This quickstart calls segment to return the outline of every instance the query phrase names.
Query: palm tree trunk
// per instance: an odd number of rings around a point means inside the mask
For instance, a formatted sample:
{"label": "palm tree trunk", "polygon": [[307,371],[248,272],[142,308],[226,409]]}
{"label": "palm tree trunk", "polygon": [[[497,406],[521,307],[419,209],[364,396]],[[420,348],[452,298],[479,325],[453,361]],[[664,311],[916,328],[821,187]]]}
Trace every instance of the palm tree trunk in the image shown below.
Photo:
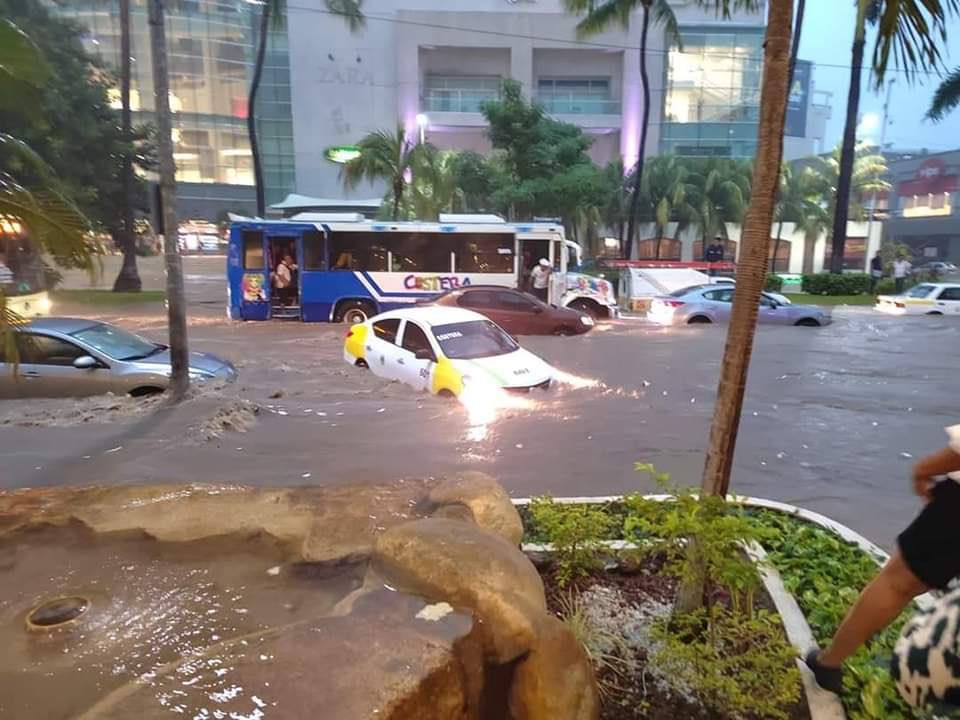
{"label": "palm tree trunk", "polygon": [[866,6],[868,0],[858,0],[857,26],[852,51],[852,60],[845,126],[841,153],[832,236],[832,254],[830,268],[831,273],[842,273],[843,265],[853,170],[856,148],[856,132],[860,98],[862,68],[865,44]]}
{"label": "palm tree trunk", "polygon": [[[757,149],[751,202],[745,218],[736,278],[737,288],[731,314],[701,487],[702,495],[725,496],[728,491],[750,359],[756,326],[760,295],[765,281],[769,241],[781,166],[783,133],[788,95],[789,57],[793,0],[770,0],[766,36]],[[705,574],[700,562],[701,572],[695,572],[680,585],[675,608],[677,612],[687,612],[702,606]]]}
{"label": "palm tree trunk", "polygon": [[[122,265],[113,287],[114,292],[139,292],[143,287],[138,273],[133,213],[134,177],[132,155],[132,148],[128,144],[122,160],[121,174],[122,186],[121,211],[122,215],[121,248],[123,255]],[[130,0],[120,0],[121,63],[121,128],[124,142],[129,144],[131,140],[132,126],[130,99],[131,80],[130,13]]]}
{"label": "palm tree trunk", "polygon": [[265,192],[262,165],[257,137],[255,112],[256,102],[262,75],[268,38],[269,25],[273,7],[270,1],[263,3],[260,20],[258,46],[253,75],[248,95],[247,110],[247,126],[254,173],[257,210],[257,214],[260,218],[265,216]]}
{"label": "palm tree trunk", "polygon": [[779,249],[781,242],[783,223],[782,219],[779,221],[777,234],[774,245],[774,250],[770,268],[770,273],[776,272],[776,265],[778,257]]}
{"label": "palm tree trunk", "polygon": [[181,400],[189,387],[188,348],[182,266],[178,248],[178,221],[176,209],[175,168],[173,153],[171,113],[169,103],[169,85],[163,0],[149,0],[149,21],[153,62],[155,112],[157,125],[157,144],[164,231],[164,247],[171,369],[170,395],[174,402]]}
{"label": "palm tree trunk", "polygon": [[404,188],[404,184],[402,181],[398,182],[395,181],[393,185],[393,201],[392,220],[397,221],[399,218],[399,210],[402,199]]}
{"label": "palm tree trunk", "polygon": [[645,150],[647,140],[650,110],[650,93],[646,54],[649,25],[649,2],[643,2],[643,7],[640,46],[640,72],[643,97],[643,105],[641,123],[641,130],[637,161],[635,165],[635,179],[628,220],[628,228],[625,243],[625,259],[630,260],[642,188]]}

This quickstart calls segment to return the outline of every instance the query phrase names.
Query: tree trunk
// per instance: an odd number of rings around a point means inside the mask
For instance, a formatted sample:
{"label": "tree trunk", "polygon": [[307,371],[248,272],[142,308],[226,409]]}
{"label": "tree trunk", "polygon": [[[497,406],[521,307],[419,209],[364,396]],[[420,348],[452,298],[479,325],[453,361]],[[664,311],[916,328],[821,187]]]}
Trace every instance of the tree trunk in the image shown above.
{"label": "tree trunk", "polygon": [[262,165],[256,129],[255,106],[262,75],[268,38],[269,25],[271,17],[272,3],[268,1],[263,4],[260,20],[258,45],[253,74],[248,95],[247,110],[247,128],[254,173],[257,211],[257,215],[261,218],[265,216],[265,192]]}
{"label": "tree trunk", "polygon": [[645,150],[647,140],[650,110],[650,93],[646,54],[649,25],[649,2],[643,0],[643,7],[640,46],[640,72],[643,97],[643,105],[641,123],[641,130],[637,161],[635,165],[635,178],[628,219],[628,228],[625,243],[625,259],[629,260],[632,252],[632,244],[634,240],[642,188]]}
{"label": "tree trunk", "polygon": [[856,132],[860,98],[862,69],[865,45],[866,4],[868,0],[858,0],[857,24],[852,51],[852,61],[845,126],[841,153],[832,236],[832,254],[830,268],[831,273],[842,273],[849,211],[852,178],[856,147]]}
{"label": "tree trunk", "polygon": [[[757,150],[751,203],[746,214],[736,275],[737,290],[734,297],[711,428],[701,489],[703,495],[725,496],[728,492],[748,370],[756,326],[760,295],[765,281],[770,232],[779,183],[786,104],[789,93],[788,80],[793,0],[771,0],[766,35]],[[701,606],[704,586],[702,573],[693,573],[681,584],[675,606],[676,612],[688,612]]]}
{"label": "tree trunk", "polygon": [[399,210],[404,188],[403,182],[394,182],[393,189],[393,203],[392,220],[396,222],[399,218]]}
{"label": "tree trunk", "polygon": [[783,223],[782,219],[779,221],[777,235],[775,240],[773,256],[771,260],[770,271],[771,273],[776,272],[776,264],[778,257],[779,249],[781,242]]}
{"label": "tree trunk", "polygon": [[[122,183],[120,247],[123,254],[122,266],[113,286],[114,292],[139,292],[143,287],[138,273],[133,212],[134,178],[132,154],[132,147],[128,147],[122,159],[121,176]],[[132,135],[132,125],[130,99],[131,78],[130,17],[130,0],[120,0],[121,62],[121,129],[125,144],[129,143]]]}
{"label": "tree trunk", "polygon": [[797,0],[797,4],[796,17],[794,25],[794,34],[792,40],[788,88],[792,88],[793,81],[799,50],[805,13],[805,0]]}
{"label": "tree trunk", "polygon": [[172,125],[169,101],[169,85],[163,0],[149,0],[149,19],[152,53],[160,185],[163,208],[164,246],[171,368],[170,396],[175,403],[183,398],[189,385],[188,348],[182,266],[178,248],[178,221],[176,209],[175,166],[173,155]]}

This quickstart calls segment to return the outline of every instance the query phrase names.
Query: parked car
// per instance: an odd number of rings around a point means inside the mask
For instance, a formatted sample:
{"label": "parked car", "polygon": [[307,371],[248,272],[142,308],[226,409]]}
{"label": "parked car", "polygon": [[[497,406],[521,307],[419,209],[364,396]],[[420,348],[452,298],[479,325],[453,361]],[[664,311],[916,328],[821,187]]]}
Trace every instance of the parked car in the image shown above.
{"label": "parked car", "polygon": [[[729,320],[735,288],[710,284],[681,289],[669,295],[653,299],[647,318],[660,324],[674,325],[723,322]],[[831,323],[833,318],[820,307],[796,304],[782,305],[767,293],[762,293],[758,315],[758,323],[809,326],[821,326]]]}
{"label": "parked car", "polygon": [[[34,319],[14,330],[19,362],[14,373],[13,358],[6,357],[0,344],[0,398],[88,396],[110,392],[137,396],[161,392],[168,387],[171,368],[168,346],[152,342],[111,324],[86,319],[49,317]],[[194,352],[190,354],[190,377],[195,381],[214,379],[233,380],[238,372],[230,362],[210,354]]]}
{"label": "parked car", "polygon": [[[782,305],[789,305],[793,302],[786,296],[779,293],[768,291],[764,293]],[[711,284],[724,284],[735,285],[735,279],[731,277],[712,277],[710,281]]]}
{"label": "parked car", "polygon": [[948,275],[952,275],[957,273],[958,269],[956,265],[950,262],[940,261],[933,261],[917,268],[916,270],[921,272],[925,271],[930,273],[934,273],[941,276]]}
{"label": "parked car", "polygon": [[446,306],[420,306],[380,314],[350,328],[344,342],[344,359],[349,364],[368,368],[378,376],[403,382],[417,389],[440,395],[458,396],[473,384],[482,387],[491,386],[511,390],[524,390],[549,387],[555,370],[543,360],[519,346],[507,332],[489,319],[473,311]]}
{"label": "parked car", "polygon": [[543,334],[574,335],[588,332],[596,325],[593,317],[586,313],[574,309],[550,305],[529,294],[513,289],[487,285],[476,285],[448,292],[429,302],[432,305],[466,308],[479,313],[492,320],[512,335],[528,335]]}
{"label": "parked car", "polygon": [[922,283],[908,290],[902,295],[879,295],[875,305],[876,310],[895,315],[960,315],[960,284],[954,283]]}

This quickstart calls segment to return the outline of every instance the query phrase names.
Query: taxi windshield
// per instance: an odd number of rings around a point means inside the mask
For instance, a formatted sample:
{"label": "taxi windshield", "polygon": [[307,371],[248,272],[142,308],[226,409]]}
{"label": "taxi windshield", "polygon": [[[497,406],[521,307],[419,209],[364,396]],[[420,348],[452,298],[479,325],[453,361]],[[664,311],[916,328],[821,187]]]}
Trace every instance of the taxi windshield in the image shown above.
{"label": "taxi windshield", "polygon": [[433,326],[432,330],[444,355],[451,359],[474,359],[507,354],[520,348],[516,342],[498,326],[489,320],[476,320],[472,321]]}
{"label": "taxi windshield", "polygon": [[934,288],[934,286],[927,284],[923,285],[919,285],[909,290],[906,294],[908,297],[917,298],[926,298]]}

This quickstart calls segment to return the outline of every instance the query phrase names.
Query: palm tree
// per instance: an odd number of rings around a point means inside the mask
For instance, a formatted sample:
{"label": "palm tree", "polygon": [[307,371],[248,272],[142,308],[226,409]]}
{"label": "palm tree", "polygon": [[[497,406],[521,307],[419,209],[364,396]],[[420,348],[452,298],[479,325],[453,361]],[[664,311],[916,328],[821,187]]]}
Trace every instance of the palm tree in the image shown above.
{"label": "palm tree", "polygon": [[752,170],[747,162],[722,159],[712,159],[706,161],[692,162],[690,182],[696,189],[696,198],[693,202],[698,212],[698,225],[704,250],[709,240],[718,236],[727,237],[726,223],[741,223],[750,197],[750,186]]}
{"label": "palm tree", "polygon": [[687,226],[694,223],[699,219],[697,210],[690,201],[696,198],[697,189],[690,181],[688,169],[675,155],[665,155],[652,158],[646,169],[641,185],[640,201],[637,207],[639,214],[654,221],[656,246],[655,258],[660,260],[662,240],[671,221],[677,220],[677,234]]}
{"label": "palm tree", "polygon": [[822,180],[812,168],[806,167],[796,172],[791,165],[784,163],[781,173],[780,186],[774,212],[774,219],[777,223],[777,231],[769,270],[774,273],[782,238],[783,226],[785,222],[795,223],[796,229],[801,230],[808,240],[815,237],[828,227],[829,214],[823,202]]}
{"label": "palm tree", "polygon": [[605,189],[604,193],[605,201],[600,209],[600,221],[602,225],[616,232],[620,243],[620,251],[623,256],[624,244],[624,233],[628,219],[630,207],[630,190],[632,179],[629,175],[625,174],[622,160],[616,160],[606,165],[602,172],[602,182]]}
{"label": "palm tree", "polygon": [[422,161],[426,146],[416,144],[409,139],[402,125],[398,125],[394,133],[382,130],[368,134],[358,144],[359,155],[354,159],[344,164],[341,169],[341,178],[345,188],[354,189],[364,180],[371,182],[382,180],[387,182],[392,204],[392,219],[397,220],[408,182],[408,177],[412,175]]}
{"label": "palm tree", "polygon": [[438,218],[440,213],[462,211],[465,206],[465,193],[458,187],[455,169],[457,153],[450,151],[439,151],[426,143],[422,148],[417,168],[413,172],[413,181],[410,186],[410,213],[413,218],[429,220]]}
{"label": "palm tree", "polygon": [[936,90],[931,106],[926,116],[935,122],[940,121],[960,104],[960,67],[953,70],[941,83]]}
{"label": "palm tree", "polygon": [[[113,287],[114,292],[139,292],[143,287],[138,273],[133,211],[135,181],[132,156],[133,148],[128,145],[128,151],[124,153],[121,166],[122,184],[122,225],[121,248],[123,255],[122,265]],[[121,129],[125,142],[130,143],[132,139],[132,120],[130,100],[131,80],[131,45],[130,0],[119,0],[121,53],[120,63],[121,89]]]}
{"label": "palm tree", "polygon": [[[261,158],[256,128],[256,102],[262,77],[270,31],[271,27],[278,29],[283,27],[286,14],[286,0],[264,0],[259,21],[257,49],[247,103],[247,125],[254,175],[257,209],[258,217],[265,216],[265,191]],[[329,13],[342,17],[346,21],[350,32],[357,32],[365,26],[365,18],[361,10],[362,0],[324,0]],[[130,0],[120,0],[125,3]]]}
{"label": "palm tree", "polygon": [[852,52],[850,82],[837,188],[838,200],[833,220],[831,272],[842,273],[848,214],[848,208],[856,149],[856,129],[858,121],[862,71],[868,23],[879,26],[872,61],[872,72],[876,87],[882,86],[891,55],[896,63],[906,74],[908,80],[912,79],[917,70],[936,68],[942,65],[939,44],[946,41],[946,14],[960,12],[960,0],[856,0],[857,11]]}
{"label": "palm tree", "polygon": [[[578,36],[590,36],[603,31],[614,23],[619,23],[624,29],[628,28],[631,15],[637,9],[641,9],[640,68],[643,102],[637,162],[633,171],[634,183],[625,244],[625,257],[629,259],[640,205],[644,171],[644,160],[649,126],[650,106],[650,89],[647,65],[647,45],[649,29],[651,24],[664,26],[667,42],[682,48],[682,40],[675,14],[667,0],[604,0],[598,5],[592,0],[564,0],[567,10],[576,14],[586,13],[586,17],[577,26]],[[730,0],[718,0],[718,4],[728,5]],[[706,5],[714,3],[702,0]],[[753,4],[742,0],[742,4]]]}

